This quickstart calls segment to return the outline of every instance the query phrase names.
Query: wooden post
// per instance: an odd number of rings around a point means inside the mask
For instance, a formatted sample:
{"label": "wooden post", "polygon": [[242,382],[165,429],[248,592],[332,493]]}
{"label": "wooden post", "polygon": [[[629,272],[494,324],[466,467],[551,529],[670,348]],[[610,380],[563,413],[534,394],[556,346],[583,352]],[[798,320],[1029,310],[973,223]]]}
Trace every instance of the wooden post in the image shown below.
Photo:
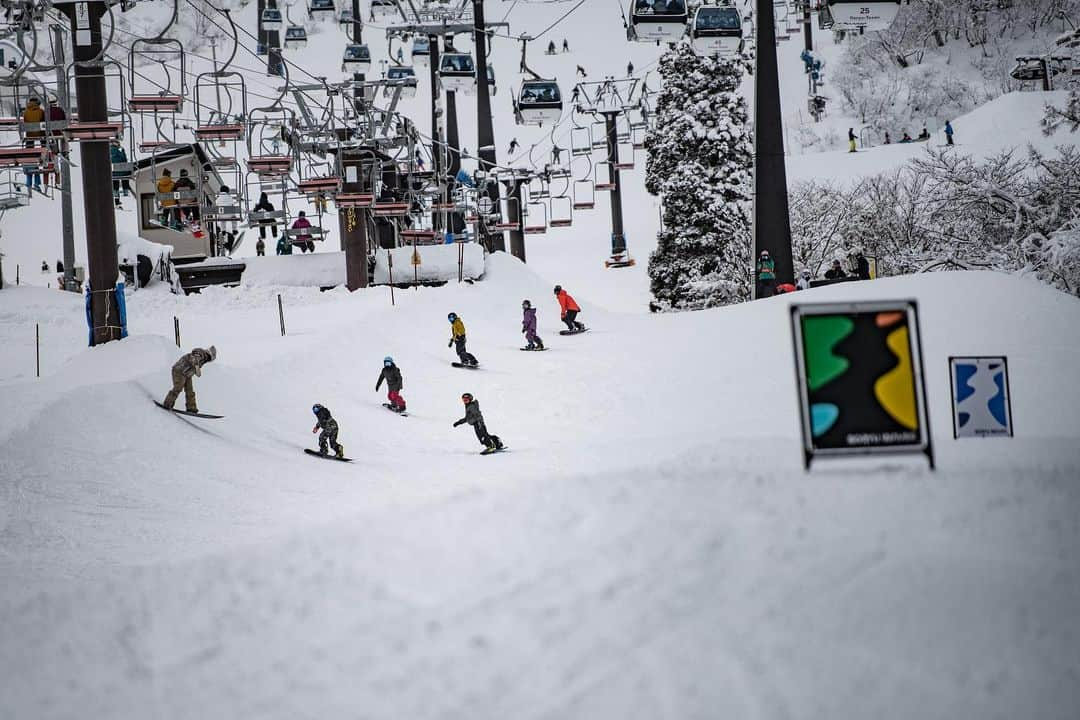
{"label": "wooden post", "polygon": [[282,299],[280,294],[278,294],[277,299],[279,312],[279,316],[281,335],[284,337],[286,333],[283,312]]}
{"label": "wooden post", "polygon": [[36,377],[40,378],[40,326],[37,322],[35,325],[35,349],[36,371]]}
{"label": "wooden post", "polygon": [[16,285],[18,286],[20,283],[20,267],[17,263],[16,268]]}
{"label": "wooden post", "polygon": [[458,252],[459,256],[458,260],[459,268],[459,283],[463,282],[463,265],[464,247],[464,243],[458,242]]}
{"label": "wooden post", "polygon": [[180,348],[181,346],[180,331],[180,326],[179,322],[178,317],[174,316],[174,328],[175,342],[177,347]]}

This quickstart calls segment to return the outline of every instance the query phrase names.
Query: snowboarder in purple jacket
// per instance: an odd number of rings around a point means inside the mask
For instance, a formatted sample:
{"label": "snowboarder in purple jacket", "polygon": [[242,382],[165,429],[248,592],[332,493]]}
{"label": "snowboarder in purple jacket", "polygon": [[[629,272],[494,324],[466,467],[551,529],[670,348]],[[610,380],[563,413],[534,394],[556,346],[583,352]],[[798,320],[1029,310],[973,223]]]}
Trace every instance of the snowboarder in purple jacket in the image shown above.
{"label": "snowboarder in purple jacket", "polygon": [[531,302],[526,299],[522,303],[523,314],[522,331],[526,336],[528,343],[526,350],[544,350],[544,346],[542,341],[536,333],[537,324],[536,315],[536,309],[531,306]]}

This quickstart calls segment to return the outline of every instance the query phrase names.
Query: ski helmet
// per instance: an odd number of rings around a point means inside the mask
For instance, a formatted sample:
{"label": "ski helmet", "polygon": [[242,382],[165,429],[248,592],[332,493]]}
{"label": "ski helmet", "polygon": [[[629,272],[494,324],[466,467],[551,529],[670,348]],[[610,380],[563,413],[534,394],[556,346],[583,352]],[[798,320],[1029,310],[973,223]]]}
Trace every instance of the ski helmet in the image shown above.
{"label": "ski helmet", "polygon": [[528,299],[524,299],[526,300],[523,300],[522,305],[523,309],[527,309],[531,307],[531,303]]}
{"label": "ski helmet", "polygon": [[394,362],[392,357],[391,356],[388,356],[384,357],[384,365],[387,366],[392,365]]}
{"label": "ski helmet", "polygon": [[464,403],[468,403],[473,401],[473,395],[467,392],[462,394],[461,398]]}
{"label": "ski helmet", "polygon": [[457,318],[456,314],[452,312],[450,313],[449,313],[447,317],[449,322],[454,322]]}
{"label": "ski helmet", "polygon": [[315,404],[312,406],[312,410],[313,414],[318,415],[320,411],[324,409],[322,405],[320,404]]}
{"label": "ski helmet", "polygon": [[559,294],[562,290],[562,289],[561,285],[556,285],[554,288],[554,294]]}

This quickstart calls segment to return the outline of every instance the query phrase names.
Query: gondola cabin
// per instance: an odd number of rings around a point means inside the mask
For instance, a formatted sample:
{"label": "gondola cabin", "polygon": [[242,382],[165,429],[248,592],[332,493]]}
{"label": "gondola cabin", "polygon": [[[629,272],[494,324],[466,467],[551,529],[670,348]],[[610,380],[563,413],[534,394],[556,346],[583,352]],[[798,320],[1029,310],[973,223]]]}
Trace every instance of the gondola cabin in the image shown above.
{"label": "gondola cabin", "polygon": [[344,71],[349,71],[355,73],[365,73],[369,71],[371,66],[371,58],[370,51],[367,45],[363,44],[349,44],[344,51],[342,69]]}
{"label": "gondola cabin", "polygon": [[874,1],[862,0],[828,0],[828,7],[835,27],[839,29],[862,29],[868,31],[877,31],[887,29],[895,19],[900,9],[901,0]]}
{"label": "gondola cabin", "polygon": [[411,98],[415,96],[417,92],[417,79],[413,68],[408,66],[393,66],[388,69],[386,77],[388,84],[384,91],[385,95],[392,95],[396,86],[401,88],[400,96],[403,98]]}
{"label": "gondola cabin", "polygon": [[303,26],[293,25],[286,28],[284,43],[285,48],[301,48],[307,45],[307,35],[306,30]]}
{"label": "gondola cabin", "polygon": [[476,79],[476,69],[472,57],[468,53],[447,52],[440,58],[439,74],[445,90],[455,92],[467,92],[475,87]]}
{"label": "gondola cabin", "polygon": [[543,80],[536,79],[524,81],[519,91],[517,104],[519,124],[534,125],[543,125],[558,122],[562,114],[563,105],[559,85],[553,80]]}
{"label": "gondola cabin", "polygon": [[395,0],[371,0],[371,13],[376,20],[386,20],[400,15]]}
{"label": "gondola cabin", "polygon": [[414,63],[425,65],[429,61],[430,53],[430,42],[427,37],[421,36],[415,38],[412,43],[411,52],[411,56]]}
{"label": "gondola cabin", "polygon": [[675,42],[685,34],[688,14],[685,0],[633,0],[633,7],[631,17],[631,25],[628,31],[629,39],[644,42]]}
{"label": "gondola cabin", "polygon": [[309,0],[308,5],[308,10],[309,16],[313,17],[316,15],[325,15],[334,13],[336,9],[334,2],[334,0]]}
{"label": "gondola cabin", "polygon": [[731,57],[740,53],[743,47],[742,20],[740,13],[736,8],[729,6],[702,6],[697,9],[690,27],[692,48],[699,54]]}
{"label": "gondola cabin", "polygon": [[339,13],[338,20],[340,25],[352,25],[354,22],[354,16],[352,10],[349,8],[345,8]]}
{"label": "gondola cabin", "polygon": [[262,29],[269,32],[275,32],[280,31],[283,27],[283,16],[280,10],[272,8],[268,8],[262,11],[261,19]]}
{"label": "gondola cabin", "polygon": [[495,71],[493,65],[489,63],[487,66],[487,81],[489,89],[489,94],[493,96],[493,95],[497,94],[497,88],[495,76]]}

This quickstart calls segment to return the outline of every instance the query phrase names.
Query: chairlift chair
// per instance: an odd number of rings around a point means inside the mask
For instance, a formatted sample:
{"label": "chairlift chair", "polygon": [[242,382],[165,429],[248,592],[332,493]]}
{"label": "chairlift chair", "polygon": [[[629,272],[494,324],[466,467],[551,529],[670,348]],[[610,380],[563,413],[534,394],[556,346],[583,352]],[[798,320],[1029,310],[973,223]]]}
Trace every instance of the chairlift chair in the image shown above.
{"label": "chairlift chair", "polygon": [[[497,231],[515,231],[520,229],[520,213],[518,212],[519,204],[517,198],[511,197],[502,197],[499,201],[500,209],[499,218],[495,223],[493,228]],[[511,219],[513,215],[517,215],[519,220],[515,221]]]}
{"label": "chairlift chair", "polygon": [[[181,111],[187,91],[186,80],[186,59],[182,44],[177,40],[168,38],[150,39],[137,38],[131,42],[128,67],[129,90],[128,107],[131,112],[136,113],[148,112],[156,114],[172,114]],[[163,69],[165,88],[154,79],[147,77],[147,71],[136,72],[137,60],[157,62]],[[178,70],[174,78],[171,68]],[[175,87],[169,86],[175,83]]]}
{"label": "chairlift chair", "polygon": [[575,127],[571,129],[571,154],[574,156],[585,156],[590,155],[593,149],[593,144],[591,130],[589,126],[583,127]]}
{"label": "chairlift chair", "polygon": [[697,54],[731,57],[740,53],[743,48],[742,18],[738,10],[731,6],[705,6],[697,8],[690,26],[691,44]]}
{"label": "chairlift chair", "polygon": [[497,89],[494,66],[488,62],[487,69],[487,80],[489,89],[489,93],[492,97],[497,94]]}
{"label": "chairlift chair", "polygon": [[552,195],[549,201],[550,208],[549,221],[550,227],[555,228],[569,227],[572,225],[573,213],[573,202],[571,198],[563,193],[559,195]]}
{"label": "chairlift chair", "polygon": [[531,125],[543,125],[557,122],[562,114],[563,104],[560,90],[556,81],[543,79],[531,79],[523,81],[518,95],[517,108],[517,118],[518,124]]}
{"label": "chairlift chair", "polygon": [[631,13],[631,23],[628,29],[628,39],[643,42],[663,42],[674,43],[684,35],[688,18],[686,0],[633,0],[633,7]]}
{"label": "chairlift chair", "polygon": [[605,160],[597,163],[594,167],[594,181],[593,186],[596,191],[610,191],[615,189],[615,174],[611,162]]}
{"label": "chairlift chair", "polygon": [[525,208],[523,230],[524,234],[542,234],[547,232],[547,204],[539,200],[534,202],[530,199]]}
{"label": "chairlift chair", "polygon": [[591,178],[575,180],[573,194],[573,210],[586,210],[595,208],[595,187]]}
{"label": "chairlift chair", "polygon": [[411,55],[412,59],[415,64],[426,65],[430,56],[430,42],[428,37],[424,36],[419,36],[413,39],[411,50]]}
{"label": "chairlift chair", "polygon": [[400,15],[397,4],[394,0],[371,0],[371,14],[378,20],[386,20]]}
{"label": "chairlift chair", "polygon": [[476,83],[476,71],[472,56],[467,53],[450,52],[442,54],[440,61],[439,74],[446,91],[463,92],[468,91],[474,88]]}

